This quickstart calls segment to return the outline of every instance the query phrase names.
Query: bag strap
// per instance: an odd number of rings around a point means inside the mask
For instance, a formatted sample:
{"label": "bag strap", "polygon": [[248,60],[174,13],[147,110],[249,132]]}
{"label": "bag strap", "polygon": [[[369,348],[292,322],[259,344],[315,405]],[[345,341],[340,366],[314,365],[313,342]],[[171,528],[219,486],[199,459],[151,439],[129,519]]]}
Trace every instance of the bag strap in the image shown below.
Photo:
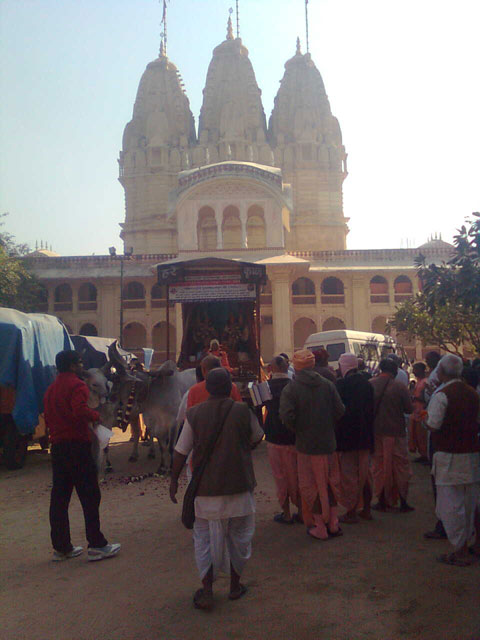
{"label": "bag strap", "polygon": [[375,406],[374,415],[374,420],[375,420],[385,393],[386,390],[388,386],[392,379],[389,377],[386,384],[385,384],[383,389]]}
{"label": "bag strap", "polygon": [[227,419],[236,401],[231,400],[230,406],[224,416],[220,423],[220,425],[215,433],[209,441],[205,449],[204,454],[200,462],[193,471],[191,482],[195,484],[198,488],[201,478],[222,432]]}

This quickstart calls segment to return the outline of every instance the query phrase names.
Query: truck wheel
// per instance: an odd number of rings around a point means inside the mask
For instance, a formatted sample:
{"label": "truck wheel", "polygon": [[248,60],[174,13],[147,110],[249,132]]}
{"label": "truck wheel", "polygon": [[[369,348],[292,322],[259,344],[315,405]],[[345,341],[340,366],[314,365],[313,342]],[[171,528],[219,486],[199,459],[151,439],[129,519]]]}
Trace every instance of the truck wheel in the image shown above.
{"label": "truck wheel", "polygon": [[12,470],[23,468],[26,457],[29,437],[19,433],[13,420],[12,419],[7,422],[4,438],[4,459],[7,469]]}

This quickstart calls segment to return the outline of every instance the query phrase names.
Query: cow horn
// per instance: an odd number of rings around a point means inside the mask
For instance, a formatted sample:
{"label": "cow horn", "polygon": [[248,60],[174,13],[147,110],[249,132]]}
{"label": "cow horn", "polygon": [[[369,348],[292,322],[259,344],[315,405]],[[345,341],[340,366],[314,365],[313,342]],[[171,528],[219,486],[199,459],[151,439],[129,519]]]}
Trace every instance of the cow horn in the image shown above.
{"label": "cow horn", "polygon": [[124,359],[118,351],[117,340],[109,345],[108,350],[109,361],[109,365],[115,367],[118,373],[122,374],[126,374],[126,363]]}

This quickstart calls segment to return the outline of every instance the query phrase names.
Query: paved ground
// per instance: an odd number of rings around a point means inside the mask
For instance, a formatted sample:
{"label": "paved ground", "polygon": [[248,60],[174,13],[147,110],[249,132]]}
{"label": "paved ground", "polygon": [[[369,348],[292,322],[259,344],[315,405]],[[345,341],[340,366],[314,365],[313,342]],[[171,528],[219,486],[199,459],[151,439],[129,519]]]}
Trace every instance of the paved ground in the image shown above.
{"label": "paved ground", "polygon": [[[179,523],[180,507],[169,503],[166,479],[149,478],[126,486],[121,480],[128,474],[154,471],[154,463],[146,460],[146,449],[140,447],[141,462],[127,463],[129,444],[118,437],[111,453],[116,471],[103,486],[102,527],[109,540],[122,542],[122,552],[116,559],[88,564],[84,556],[64,563],[51,563],[48,523],[50,468],[48,456],[30,453],[26,468],[12,473],[0,468],[0,501],[2,512],[0,531],[0,637],[4,640],[144,640],[249,638],[352,640],[380,639],[480,640],[480,564],[467,568],[448,567],[435,562],[435,556],[449,548],[446,542],[426,542],[421,535],[433,522],[428,469],[415,465],[410,501],[418,508],[412,515],[378,514],[374,522],[345,527],[345,537],[319,543],[307,537],[302,526],[284,527],[272,522],[272,515],[277,510],[264,444],[254,454],[258,481],[257,502],[257,530],[254,542],[254,553],[244,577],[250,593],[238,602],[227,600],[228,580],[220,579],[216,585],[216,608],[211,614],[195,611],[190,600],[197,583],[190,533]],[[85,544],[81,511],[75,495],[70,510],[74,544]]]}

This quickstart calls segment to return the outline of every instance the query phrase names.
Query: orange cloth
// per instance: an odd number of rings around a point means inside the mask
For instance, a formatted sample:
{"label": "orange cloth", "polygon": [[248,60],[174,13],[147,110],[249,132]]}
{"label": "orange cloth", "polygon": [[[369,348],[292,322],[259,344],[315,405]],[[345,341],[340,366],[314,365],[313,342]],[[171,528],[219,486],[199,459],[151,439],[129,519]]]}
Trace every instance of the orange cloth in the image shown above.
{"label": "orange cloth", "polygon": [[300,499],[298,482],[297,459],[297,453],[294,445],[279,445],[271,443],[267,443],[267,452],[274,479],[276,484],[277,496],[281,508],[288,497],[295,506],[299,507]]}
{"label": "orange cloth", "polygon": [[407,449],[406,437],[383,436],[377,434],[375,437],[375,450],[373,457],[372,469],[375,495],[380,498],[383,490],[387,505],[392,507],[396,505],[399,496],[406,500],[408,494],[409,482],[412,475]]}
{"label": "orange cloth", "polygon": [[344,452],[338,452],[340,470],[341,486],[341,496],[340,503],[349,511],[363,508],[363,492],[365,485],[371,481],[369,476],[370,458],[370,451],[368,450],[355,450]]}
{"label": "orange cloth", "polygon": [[338,458],[336,453],[328,455],[312,455],[297,453],[298,474],[299,478],[299,485],[302,501],[306,503],[308,508],[308,512],[313,513],[313,509],[318,497],[321,510],[321,517],[325,524],[333,524],[331,520],[331,507],[336,507],[340,497],[340,483]]}
{"label": "orange cloth", "polygon": [[422,457],[428,458],[428,432],[423,426],[422,421],[415,419],[413,415],[410,417],[409,428],[409,451],[412,453],[418,452]]}
{"label": "orange cloth", "polygon": [[221,363],[221,367],[225,368],[226,369],[230,372],[232,372],[232,369],[229,363],[228,357],[226,352],[222,350],[212,351],[214,350],[210,350],[209,349],[208,354],[216,357],[220,359]]}
{"label": "orange cloth", "polygon": [[[207,382],[203,381],[198,383],[191,387],[187,399],[187,409],[188,409],[209,399],[210,395],[206,388],[206,383]],[[233,400],[238,401],[242,400],[240,393],[235,383],[232,383],[232,388],[230,396]]]}
{"label": "orange cloth", "polygon": [[301,370],[307,368],[312,368],[315,363],[315,356],[311,351],[307,349],[303,349],[298,351],[294,353],[293,358],[293,365],[295,370]]}

